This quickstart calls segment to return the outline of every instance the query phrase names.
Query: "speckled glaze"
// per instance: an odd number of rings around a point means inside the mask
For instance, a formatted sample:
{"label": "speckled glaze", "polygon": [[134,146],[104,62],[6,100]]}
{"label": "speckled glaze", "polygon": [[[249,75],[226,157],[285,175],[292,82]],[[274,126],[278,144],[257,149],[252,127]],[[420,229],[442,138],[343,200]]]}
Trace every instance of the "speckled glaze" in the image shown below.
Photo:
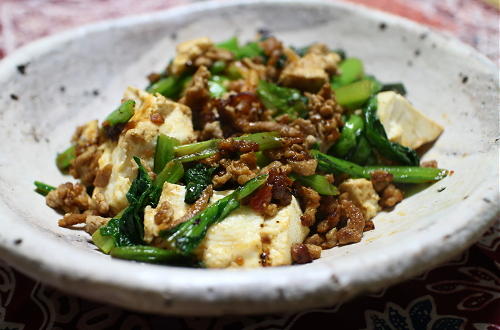
{"label": "speckled glaze", "polygon": [[[340,302],[360,293],[375,290],[408,278],[456,255],[473,243],[499,215],[498,196],[498,93],[497,68],[476,51],[454,40],[402,19],[353,5],[308,1],[269,1],[262,3],[247,1],[232,1],[219,3],[205,3],[150,15],[106,22],[72,31],[34,43],[20,50],[0,63],[0,168],[0,255],[25,273],[68,292],[130,308],[155,313],[197,315],[245,314],[294,310]],[[45,205],[43,198],[34,193],[32,183],[36,179],[55,184],[68,180],[59,173],[54,165],[54,154],[66,147],[75,126],[94,118],[102,119],[115,107],[127,85],[146,86],[146,73],[163,68],[173,54],[175,43],[199,36],[209,36],[215,40],[223,40],[235,34],[249,40],[259,28],[268,28],[288,44],[302,45],[321,40],[333,48],[340,47],[365,61],[367,70],[384,81],[403,81],[415,106],[446,127],[445,132],[426,154],[424,159],[437,159],[441,167],[454,169],[453,175],[433,185],[416,189],[391,212],[379,214],[374,220],[376,229],[365,234],[361,243],[324,251],[321,259],[307,265],[249,270],[217,270],[177,268],[114,260],[98,252],[83,232],[59,228],[56,220],[60,217]]]}

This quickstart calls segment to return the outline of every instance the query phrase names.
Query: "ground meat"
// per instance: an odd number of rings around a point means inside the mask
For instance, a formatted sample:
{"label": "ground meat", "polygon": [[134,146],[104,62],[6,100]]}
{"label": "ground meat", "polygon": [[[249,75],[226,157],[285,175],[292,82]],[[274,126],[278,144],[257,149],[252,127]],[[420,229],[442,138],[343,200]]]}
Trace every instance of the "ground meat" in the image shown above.
{"label": "ground meat", "polygon": [[325,235],[325,242],[322,243],[321,246],[324,249],[329,249],[337,245],[338,242],[337,237],[337,228],[331,228]]}
{"label": "ground meat", "polygon": [[206,67],[210,67],[214,62],[219,61],[228,62],[233,59],[233,53],[225,49],[214,47],[209,49],[202,55],[193,60],[192,62],[195,67],[205,66]]}
{"label": "ground meat", "polygon": [[325,84],[317,94],[312,94],[308,93],[304,94],[308,97],[309,120],[314,126],[316,131],[315,135],[321,143],[320,148],[323,151],[328,150],[336,141],[340,136],[339,128],[342,124],[341,114],[343,113],[343,109],[337,102],[329,84]]}
{"label": "ground meat", "polygon": [[46,197],[46,202],[48,206],[64,213],[73,213],[77,214],[82,212],[88,210],[91,202],[91,197],[87,194],[85,186],[78,183],[75,184],[68,182],[58,186],[55,190],[51,191]]}
{"label": "ground meat", "polygon": [[241,160],[235,160],[223,159],[219,162],[223,169],[217,174],[213,176],[212,182],[214,185],[214,187],[219,187],[225,184],[230,180],[232,180],[240,185],[244,184],[248,181],[256,177],[257,173],[257,168],[250,168],[248,164]]}
{"label": "ground meat", "polygon": [[398,203],[403,200],[404,196],[402,191],[397,188],[393,184],[389,184],[383,191],[379,204],[380,205],[384,208],[390,208],[394,206]]}
{"label": "ground meat", "polygon": [[347,223],[346,226],[338,230],[336,237],[338,241],[338,244],[342,245],[359,242],[361,240],[363,231],[365,225],[365,221],[361,210],[351,201],[345,199],[340,201],[340,205],[342,209],[342,217],[345,218]]}
{"label": "ground meat", "polygon": [[86,218],[85,223],[85,231],[90,234],[92,235],[97,229],[104,225],[108,223],[111,218],[106,218],[98,216],[90,215],[89,214]]}
{"label": "ground meat", "polygon": [[301,222],[303,226],[310,227],[315,223],[317,210],[320,205],[320,196],[317,192],[310,188],[299,185],[297,185],[295,189],[296,193],[295,195],[298,196],[301,206],[304,211],[303,215],[301,217]]}
{"label": "ground meat", "polygon": [[294,173],[305,176],[309,176],[315,174],[317,165],[317,160],[315,159],[307,159],[309,160],[297,161],[289,161],[288,164],[290,164]]}
{"label": "ground meat", "polygon": [[316,233],[311,236],[307,238],[306,239],[304,242],[306,244],[310,244],[320,246],[325,240],[325,238],[317,233]]}
{"label": "ground meat", "polygon": [[109,215],[110,208],[104,196],[101,192],[97,192],[95,190],[91,200],[90,209],[91,210],[93,214],[100,215]]}
{"label": "ground meat", "polygon": [[249,123],[269,119],[264,117],[264,107],[258,98],[254,93],[246,92],[242,92],[237,94],[232,94],[226,99],[220,100],[217,104],[218,113],[220,117],[221,127],[224,133],[224,136],[230,136],[237,133],[246,132],[245,129]]}
{"label": "ground meat", "polygon": [[163,124],[164,122],[164,117],[160,114],[161,113],[155,112],[151,114],[150,117],[151,122],[159,126]]}
{"label": "ground meat", "polygon": [[226,156],[231,155],[237,153],[245,153],[254,152],[259,150],[259,146],[256,142],[243,140],[236,140],[232,138],[228,138],[220,141],[217,146],[222,156]]}
{"label": "ground meat", "polygon": [[283,45],[279,40],[274,37],[270,37],[261,42],[261,45],[267,58],[266,71],[266,75],[269,79],[273,81],[277,81],[284,65],[283,56]]}
{"label": "ground meat", "polygon": [[288,176],[288,172],[284,168],[279,167],[270,169],[269,176],[266,183],[272,187],[272,202],[280,206],[286,206],[290,204],[292,199],[292,191],[291,187],[293,182]]}
{"label": "ground meat", "polygon": [[[212,185],[208,185],[204,190],[198,199],[190,207],[184,215],[180,218],[173,221],[169,227],[170,228],[177,226],[177,225],[186,221],[193,217],[193,216],[206,209],[213,194],[213,189]],[[156,216],[155,219],[156,221]]]}
{"label": "ground meat", "polygon": [[77,224],[85,223],[87,216],[86,214],[70,213],[66,213],[63,218],[59,220],[58,225],[61,227],[69,227],[73,226]]}
{"label": "ground meat", "polygon": [[87,186],[92,186],[96,177],[99,168],[98,161],[101,155],[101,152],[96,145],[92,145],[87,147],[84,152],[78,155],[73,161],[70,168],[69,173],[76,179],[80,179],[81,183]]}
{"label": "ground meat", "polygon": [[204,66],[200,66],[194,75],[185,92],[179,102],[188,106],[192,110],[193,122],[195,129],[201,129],[203,123],[201,119],[201,114],[205,106],[210,99],[210,95],[208,87],[208,80],[211,76],[209,70]]}
{"label": "ground meat", "polygon": [[286,173],[286,175],[289,175],[291,172],[291,166],[287,164],[288,165],[285,165],[279,161],[274,161],[269,164],[261,169],[260,174],[269,174],[269,172],[273,169],[281,168],[280,169],[280,170],[282,173]]}
{"label": "ground meat", "polygon": [[313,260],[318,259],[321,257],[322,248],[319,246],[314,245],[310,244],[304,244],[308,250],[309,254]]}
{"label": "ground meat", "polygon": [[112,164],[108,164],[103,168],[98,170],[96,174],[94,179],[93,184],[96,187],[106,187],[109,182],[110,177],[112,172],[112,168],[113,168]]}
{"label": "ground meat", "polygon": [[161,230],[165,229],[169,226],[173,219],[173,214],[174,214],[172,206],[168,201],[163,201],[157,206],[154,218],[154,220],[155,224],[161,228]]}
{"label": "ground meat", "polygon": [[421,163],[420,165],[421,167],[434,168],[438,168],[438,164],[436,160],[429,160],[431,161],[426,161]]}
{"label": "ground meat", "polygon": [[77,156],[83,154],[88,148],[92,146],[96,146],[100,144],[102,139],[101,132],[98,126],[98,120],[93,120],[81,126],[77,127],[71,139],[72,144],[75,145],[75,152]]}
{"label": "ground meat", "polygon": [[275,204],[271,204],[272,194],[272,185],[265,184],[255,192],[248,200],[248,204],[253,210],[262,215],[266,218],[273,217],[277,212],[277,207]]}
{"label": "ground meat", "polygon": [[223,132],[221,128],[220,123],[219,121],[214,121],[205,124],[202,131],[200,133],[199,138],[201,141],[208,140],[213,138],[220,139],[224,137]]}
{"label": "ground meat", "polygon": [[312,262],[313,259],[309,251],[309,250],[305,244],[293,244],[291,248],[291,254],[293,262],[297,264],[303,264]]}
{"label": "ground meat", "polygon": [[366,231],[369,231],[375,229],[375,226],[372,220],[367,220],[366,222],[365,220],[365,225],[363,229],[364,233]]}
{"label": "ground meat", "polygon": [[383,191],[392,181],[393,179],[393,175],[387,172],[380,170],[376,170],[378,171],[374,171],[371,175],[371,181],[376,192],[379,193]]}

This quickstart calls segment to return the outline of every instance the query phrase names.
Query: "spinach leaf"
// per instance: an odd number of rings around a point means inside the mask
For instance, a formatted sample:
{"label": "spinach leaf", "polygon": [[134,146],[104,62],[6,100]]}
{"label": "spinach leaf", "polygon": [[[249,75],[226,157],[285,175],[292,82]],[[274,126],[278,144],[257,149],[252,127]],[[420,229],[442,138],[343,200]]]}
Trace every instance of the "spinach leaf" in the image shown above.
{"label": "spinach leaf", "polygon": [[184,175],[186,186],[185,203],[191,204],[195,202],[200,196],[205,188],[211,183],[212,175],[216,168],[212,168],[199,163],[194,166],[186,171],[185,176]]}
{"label": "spinach leaf", "polygon": [[291,88],[281,87],[268,81],[260,80],[257,90],[257,94],[265,106],[269,109],[275,110],[274,116],[286,114],[293,118],[302,117],[306,117],[308,111],[307,108],[307,98],[301,94],[299,90]]}
{"label": "spinach leaf", "polygon": [[377,116],[377,100],[376,96],[372,96],[364,108],[365,135],[368,141],[380,154],[388,159],[398,162],[399,164],[411,166],[418,166],[420,162],[419,156],[417,155],[416,151],[412,149],[391,141],[388,139],[383,126]]}
{"label": "spinach leaf", "polygon": [[250,42],[244,45],[240,46],[239,41],[237,37],[233,37],[228,40],[215,45],[219,48],[225,49],[230,51],[234,54],[236,59],[241,59],[246,57],[251,58],[260,56],[264,56],[264,52],[259,43],[255,42]]}

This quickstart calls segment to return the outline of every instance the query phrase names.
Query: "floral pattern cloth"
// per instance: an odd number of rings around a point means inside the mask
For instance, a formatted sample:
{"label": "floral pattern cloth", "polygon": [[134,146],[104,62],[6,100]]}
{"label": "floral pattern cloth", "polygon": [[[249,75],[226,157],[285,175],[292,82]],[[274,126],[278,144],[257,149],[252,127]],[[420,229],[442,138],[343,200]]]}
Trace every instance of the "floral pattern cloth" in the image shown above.
{"label": "floral pattern cloth", "polygon": [[[0,330],[29,329],[208,329],[216,330],[249,329],[325,329],[436,330],[459,329],[500,330],[500,220],[488,230],[479,242],[457,258],[410,280],[368,295],[360,296],[343,304],[293,313],[255,316],[227,316],[216,318],[202,317],[168,317],[138,313],[72,296],[33,280],[18,272],[11,266],[0,260]],[[20,46],[39,37],[92,21],[157,10],[187,3],[192,1],[120,0],[0,0],[0,57],[4,56]],[[475,47],[497,63],[499,59],[499,10],[478,0],[344,0],[370,6],[403,16],[451,33]]]}

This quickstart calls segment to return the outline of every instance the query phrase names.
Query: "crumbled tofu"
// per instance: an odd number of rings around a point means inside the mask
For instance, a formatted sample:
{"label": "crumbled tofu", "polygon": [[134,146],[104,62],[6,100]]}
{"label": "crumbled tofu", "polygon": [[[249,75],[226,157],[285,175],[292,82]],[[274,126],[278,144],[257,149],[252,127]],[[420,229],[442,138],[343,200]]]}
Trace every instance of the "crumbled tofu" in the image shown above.
{"label": "crumbled tofu", "polygon": [[[209,268],[244,267],[245,268],[291,264],[291,246],[295,243],[302,243],[310,230],[302,225],[300,219],[301,211],[297,201],[294,197],[290,205],[281,209],[273,218],[265,219],[261,216],[246,206],[241,206],[222,221],[210,227],[205,238],[198,249],[197,254],[202,262]],[[188,210],[188,205],[184,204],[185,187],[165,182],[159,204],[165,200],[173,206],[175,219],[180,218]],[[158,229],[154,222],[155,209],[146,208],[145,215],[145,240],[149,242],[158,235]],[[212,203],[228,195],[232,191],[215,192],[211,199]]]}
{"label": "crumbled tofu", "polygon": [[285,86],[292,87],[314,92],[320,89],[325,83],[329,81],[329,75],[336,71],[337,65],[340,61],[338,54],[331,52],[323,45],[318,44],[311,47],[305,57],[299,58],[292,56],[288,56],[289,64],[285,67],[280,76],[279,82]]}
{"label": "crumbled tofu", "polygon": [[202,37],[181,43],[176,47],[176,55],[172,62],[170,70],[173,75],[181,75],[190,63],[210,49],[214,45],[210,38],[206,37]]}
{"label": "crumbled tofu", "polygon": [[[101,193],[113,212],[117,213],[128,205],[126,194],[137,172],[137,167],[133,159],[134,156],[140,157],[146,167],[152,168],[157,136],[161,133],[175,138],[184,143],[192,141],[195,137],[192,125],[190,109],[183,105],[169,100],[159,94],[153,95],[134,88],[128,88],[123,99],[127,100],[131,99],[136,101],[134,116],[128,121],[134,123],[133,127],[121,133],[117,142],[106,142],[101,147],[102,154],[98,161],[100,170],[110,163],[113,167],[107,186],[102,188],[96,187],[93,194]],[[164,119],[164,123],[160,125],[153,123],[149,117],[154,113],[160,113]]]}
{"label": "crumbled tofu", "polygon": [[438,138],[443,131],[443,127],[429,118],[421,112],[411,105],[409,101],[401,95],[391,91],[388,91],[377,94],[378,107],[377,114],[385,130],[387,135],[390,140],[411,148],[416,149],[426,143],[431,142]]}
{"label": "crumbled tofu", "polygon": [[359,179],[349,179],[342,183],[339,188],[342,193],[346,192],[349,194],[349,198],[359,207],[360,207],[365,219],[368,220],[374,217],[381,209],[378,203],[379,199],[379,196],[374,189],[372,182],[366,179],[363,178]]}

